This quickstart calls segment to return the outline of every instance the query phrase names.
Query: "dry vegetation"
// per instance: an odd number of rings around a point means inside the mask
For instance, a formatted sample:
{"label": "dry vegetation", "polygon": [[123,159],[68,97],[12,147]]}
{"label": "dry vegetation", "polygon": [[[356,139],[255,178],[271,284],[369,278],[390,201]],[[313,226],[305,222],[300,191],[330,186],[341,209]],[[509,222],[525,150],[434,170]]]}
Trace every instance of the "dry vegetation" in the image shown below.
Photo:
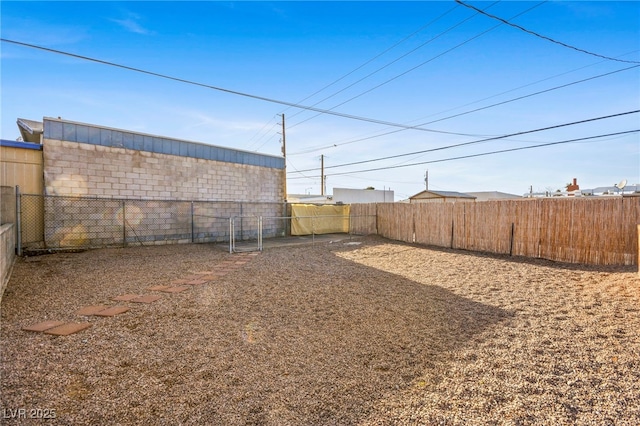
{"label": "dry vegetation", "polygon": [[177,294],[168,294],[151,305],[131,305],[131,311],[113,318],[89,317],[92,328],[63,338],[20,330],[24,326],[49,319],[79,321],[76,311],[86,305],[113,304],[111,297],[127,293],[152,293],[143,289],[212,268],[232,256],[217,246],[195,245],[109,249],[19,259],[1,304],[1,409],[56,409],[56,419],[49,424],[192,424],[233,425],[256,424],[290,425],[349,424],[640,424],[640,282],[634,268],[596,268],[421,247],[373,238],[293,247],[270,248],[239,269],[211,283]]}

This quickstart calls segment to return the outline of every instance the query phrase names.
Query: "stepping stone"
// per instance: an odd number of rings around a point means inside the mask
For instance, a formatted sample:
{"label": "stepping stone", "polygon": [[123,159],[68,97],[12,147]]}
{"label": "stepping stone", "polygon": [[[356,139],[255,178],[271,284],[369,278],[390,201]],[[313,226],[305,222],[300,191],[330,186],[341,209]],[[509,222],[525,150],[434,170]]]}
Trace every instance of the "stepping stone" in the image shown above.
{"label": "stepping stone", "polygon": [[183,284],[190,285],[200,285],[204,284],[208,282],[207,280],[197,279],[195,280],[189,281]]}
{"label": "stepping stone", "polygon": [[30,325],[22,328],[22,330],[28,331],[39,332],[45,331],[45,330],[62,325],[65,322],[61,321],[55,321],[51,320],[49,321],[41,322],[36,324]]}
{"label": "stepping stone", "polygon": [[175,287],[170,287],[160,290],[161,291],[171,293],[177,293],[185,291],[190,289],[190,287],[186,286],[179,286]]}
{"label": "stepping stone", "polygon": [[219,276],[217,275],[205,275],[200,279],[208,281],[213,281],[219,278]]}
{"label": "stepping stone", "polygon": [[103,305],[92,305],[94,306],[90,306],[82,308],[78,311],[76,313],[77,315],[81,315],[86,316],[94,315],[98,312],[102,311],[108,308],[109,308],[109,306]]}
{"label": "stepping stone", "polygon": [[128,307],[120,306],[115,306],[111,307],[96,313],[93,315],[108,317],[118,315],[128,311],[129,309]]}
{"label": "stepping stone", "polygon": [[212,271],[203,271],[199,272],[195,272],[195,275],[208,275],[212,273]]}
{"label": "stepping stone", "polygon": [[117,301],[130,301],[133,299],[140,297],[142,295],[136,294],[126,294],[124,295],[117,296],[113,298],[112,299],[112,300]]}
{"label": "stepping stone", "polygon": [[69,323],[45,330],[44,333],[54,335],[60,336],[64,336],[76,333],[90,327],[92,324],[87,322],[85,323]]}
{"label": "stepping stone", "polygon": [[170,283],[175,285],[184,284],[191,280],[188,279],[178,279],[170,282]]}
{"label": "stepping stone", "polygon": [[139,303],[151,303],[156,301],[162,298],[162,296],[149,295],[145,295],[129,301]]}
{"label": "stepping stone", "polygon": [[163,291],[169,288],[171,288],[171,286],[165,285],[159,285],[155,286],[147,288],[147,290],[156,291]]}
{"label": "stepping stone", "polygon": [[187,280],[192,280],[199,279],[201,275],[195,274],[192,275],[186,276],[182,279]]}

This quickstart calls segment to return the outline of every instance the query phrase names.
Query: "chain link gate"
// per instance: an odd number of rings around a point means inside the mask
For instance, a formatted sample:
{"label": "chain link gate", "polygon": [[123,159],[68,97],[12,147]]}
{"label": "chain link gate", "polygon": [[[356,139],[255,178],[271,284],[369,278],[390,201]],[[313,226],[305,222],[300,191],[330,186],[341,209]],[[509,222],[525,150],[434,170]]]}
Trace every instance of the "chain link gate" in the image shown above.
{"label": "chain link gate", "polygon": [[263,246],[262,243],[263,239],[262,220],[262,216],[236,216],[229,219],[230,227],[230,253],[258,251],[262,251]]}

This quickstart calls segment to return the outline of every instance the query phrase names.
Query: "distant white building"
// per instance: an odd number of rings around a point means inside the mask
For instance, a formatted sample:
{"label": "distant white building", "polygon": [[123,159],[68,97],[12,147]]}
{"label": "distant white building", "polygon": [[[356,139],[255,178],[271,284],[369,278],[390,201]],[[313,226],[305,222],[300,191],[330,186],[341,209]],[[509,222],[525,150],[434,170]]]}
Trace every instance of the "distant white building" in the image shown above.
{"label": "distant white building", "polygon": [[390,190],[360,189],[337,188],[333,188],[333,202],[336,203],[350,204],[365,203],[375,203],[394,202],[394,191]]}

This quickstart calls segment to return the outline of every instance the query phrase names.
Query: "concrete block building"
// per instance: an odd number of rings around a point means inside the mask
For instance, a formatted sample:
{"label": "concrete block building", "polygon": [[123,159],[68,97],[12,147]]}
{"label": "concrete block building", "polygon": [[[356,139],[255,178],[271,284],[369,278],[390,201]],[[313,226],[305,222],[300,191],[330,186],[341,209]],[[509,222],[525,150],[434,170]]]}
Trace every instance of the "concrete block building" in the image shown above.
{"label": "concrete block building", "polygon": [[23,212],[22,216],[23,245],[41,248],[102,246],[125,243],[158,244],[172,242],[219,241],[229,237],[229,218],[246,215],[275,217],[282,216],[285,196],[285,158],[212,145],[54,118],[44,118],[42,122],[18,119],[21,136],[41,148],[41,170],[33,175],[40,180],[40,192],[24,191],[25,186],[21,184]]}
{"label": "concrete block building", "polygon": [[43,129],[44,187],[47,195],[61,195],[152,199],[280,202],[284,200],[284,158],[211,145],[51,118],[44,118]]}

